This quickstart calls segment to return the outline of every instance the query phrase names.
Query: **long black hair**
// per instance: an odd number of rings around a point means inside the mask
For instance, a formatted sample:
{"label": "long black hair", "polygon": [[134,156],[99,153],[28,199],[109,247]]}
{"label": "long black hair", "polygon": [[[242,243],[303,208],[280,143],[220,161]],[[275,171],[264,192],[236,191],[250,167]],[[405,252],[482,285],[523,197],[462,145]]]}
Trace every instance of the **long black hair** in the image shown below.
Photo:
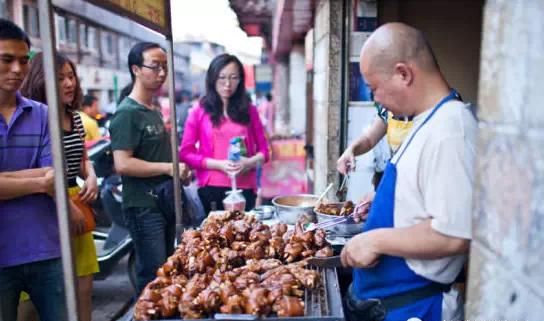
{"label": "long black hair", "polygon": [[223,104],[221,98],[216,90],[216,84],[221,70],[230,63],[235,63],[239,70],[240,76],[240,80],[235,91],[229,99],[227,107],[227,114],[234,122],[242,124],[249,124],[250,119],[249,114],[249,101],[246,94],[244,69],[242,64],[236,56],[228,54],[221,54],[213,59],[207,71],[206,80],[206,93],[201,102],[205,110],[210,116],[214,126],[218,126],[221,122],[223,118]]}
{"label": "long black hair", "polygon": [[[43,52],[38,52],[31,60],[30,69],[21,86],[20,91],[22,95],[33,100],[38,101],[47,105],[46,88],[45,83],[47,80],[45,76]],[[77,70],[75,64],[67,57],[59,52],[55,52],[55,63],[59,72],[65,64],[68,64],[72,69],[76,83],[73,101],[69,104],[65,106],[66,111],[70,111],[73,112],[81,109],[81,103],[83,96],[79,78],[77,74]]]}
{"label": "long black hair", "polygon": [[132,82],[124,87],[121,91],[118,101],[119,104],[124,98],[130,94],[133,88],[135,80],[135,75],[132,70],[132,66],[135,65],[141,67],[143,63],[144,58],[142,57],[144,52],[150,49],[159,48],[164,50],[158,43],[150,42],[139,42],[132,47],[128,55],[128,67],[132,81]]}

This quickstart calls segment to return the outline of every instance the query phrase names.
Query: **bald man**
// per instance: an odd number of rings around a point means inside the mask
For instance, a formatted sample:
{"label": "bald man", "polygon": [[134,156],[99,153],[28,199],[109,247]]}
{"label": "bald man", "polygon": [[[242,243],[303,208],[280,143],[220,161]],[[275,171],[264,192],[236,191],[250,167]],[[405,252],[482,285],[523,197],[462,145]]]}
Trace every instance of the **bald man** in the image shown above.
{"label": "bald man", "polygon": [[346,298],[346,313],[351,320],[423,320],[428,321],[463,320],[462,299],[451,285],[466,261],[471,237],[471,218],[475,152],[476,122],[468,105],[461,102],[445,80],[429,45],[420,31],[400,23],[389,23],[378,28],[365,43],[360,55],[360,69],[374,94],[375,100],[397,116],[414,115],[413,127],[387,166],[362,232],[347,243],[341,254],[343,265],[353,267],[353,281]]}

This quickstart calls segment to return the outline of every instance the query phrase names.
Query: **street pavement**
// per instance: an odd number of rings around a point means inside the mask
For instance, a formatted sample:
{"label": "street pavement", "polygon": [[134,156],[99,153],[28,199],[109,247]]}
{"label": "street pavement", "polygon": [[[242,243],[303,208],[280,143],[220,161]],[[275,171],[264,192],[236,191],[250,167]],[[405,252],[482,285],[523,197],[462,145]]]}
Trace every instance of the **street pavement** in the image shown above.
{"label": "street pavement", "polygon": [[125,314],[134,292],[127,273],[127,267],[128,255],[119,262],[112,274],[105,280],[99,281],[95,280],[94,283],[92,299],[93,301],[92,321],[113,321],[118,319]]}

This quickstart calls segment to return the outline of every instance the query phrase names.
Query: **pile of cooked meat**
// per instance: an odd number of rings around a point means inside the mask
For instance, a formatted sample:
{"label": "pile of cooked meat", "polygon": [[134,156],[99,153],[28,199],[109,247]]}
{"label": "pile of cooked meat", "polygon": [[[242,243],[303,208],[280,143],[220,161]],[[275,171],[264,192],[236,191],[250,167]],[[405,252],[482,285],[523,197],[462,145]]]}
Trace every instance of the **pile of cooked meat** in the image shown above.
{"label": "pile of cooked meat", "polygon": [[254,216],[246,215],[240,212],[225,212],[225,214],[210,216],[200,230],[188,230],[183,233],[182,241],[163,266],[158,269],[156,278],[145,287],[135,306],[134,313],[135,320],[149,320],[173,317],[192,319],[211,317],[216,313],[239,313],[266,316],[273,313],[279,316],[304,316],[304,304],[303,297],[305,288],[314,289],[319,283],[319,273],[305,268],[305,258],[314,257],[332,256],[333,252],[323,230],[304,232],[300,223],[296,225],[294,231],[287,231],[287,224],[277,224],[270,227],[256,220]]}
{"label": "pile of cooked meat", "polygon": [[315,211],[323,214],[339,216],[347,216],[353,213],[354,209],[354,205],[352,201],[347,201],[343,203],[321,203],[314,209]]}

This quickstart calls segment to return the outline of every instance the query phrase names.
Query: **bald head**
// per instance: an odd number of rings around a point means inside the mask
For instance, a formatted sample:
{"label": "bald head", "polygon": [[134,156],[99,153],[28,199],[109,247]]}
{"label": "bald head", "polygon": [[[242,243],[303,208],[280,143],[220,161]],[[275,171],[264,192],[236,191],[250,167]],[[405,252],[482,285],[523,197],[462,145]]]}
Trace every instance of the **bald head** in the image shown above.
{"label": "bald head", "polygon": [[369,66],[378,71],[386,73],[392,73],[397,63],[412,63],[418,66],[421,70],[430,72],[438,70],[438,65],[431,48],[421,31],[402,23],[388,23],[376,29],[365,43],[361,51],[361,63],[365,62]]}

